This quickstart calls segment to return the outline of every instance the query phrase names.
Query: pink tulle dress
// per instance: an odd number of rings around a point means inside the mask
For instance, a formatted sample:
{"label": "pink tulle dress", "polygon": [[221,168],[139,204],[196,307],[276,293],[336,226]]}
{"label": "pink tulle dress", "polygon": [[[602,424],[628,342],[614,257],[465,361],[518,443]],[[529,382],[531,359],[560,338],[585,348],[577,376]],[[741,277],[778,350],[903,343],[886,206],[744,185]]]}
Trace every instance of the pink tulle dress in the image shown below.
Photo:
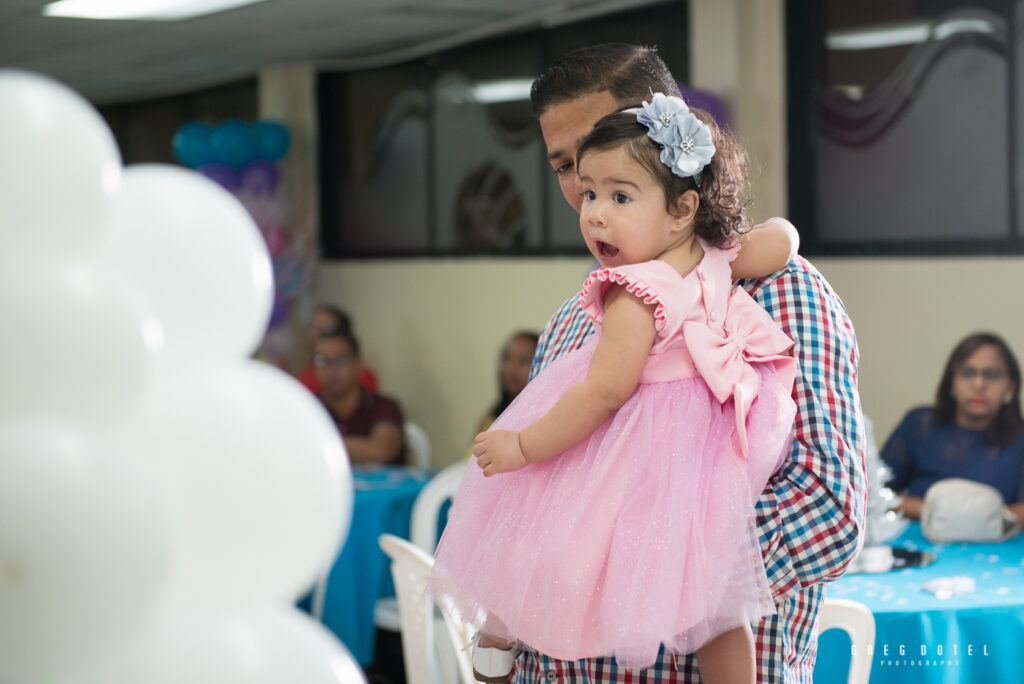
{"label": "pink tulle dress", "polygon": [[[754,502],[790,449],[795,408],[791,395],[796,364],[789,353],[793,343],[744,291],[731,285],[729,263],[737,251],[706,247],[702,262],[684,278],[661,260],[594,271],[583,284],[580,303],[600,328],[603,294],[611,283],[620,284],[648,304],[655,304],[656,339],[634,395],[584,441],[546,462],[487,478],[472,459],[437,550],[429,592],[473,625],[499,638],[516,639],[552,657],[569,660],[613,654],[620,666],[635,670],[654,663],[662,643],[671,652],[688,654],[718,634],[774,612],[754,525]],[[579,348],[554,362],[538,375],[490,428],[520,431],[544,415],[568,388],[584,378],[600,333]]]}

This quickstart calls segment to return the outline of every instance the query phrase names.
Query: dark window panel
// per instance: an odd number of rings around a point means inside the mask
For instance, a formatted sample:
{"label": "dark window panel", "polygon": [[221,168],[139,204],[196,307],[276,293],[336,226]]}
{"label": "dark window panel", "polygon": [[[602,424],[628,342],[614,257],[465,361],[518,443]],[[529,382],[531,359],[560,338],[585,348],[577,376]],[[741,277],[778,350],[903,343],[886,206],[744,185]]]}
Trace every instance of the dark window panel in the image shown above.
{"label": "dark window panel", "polygon": [[[527,96],[527,86],[551,60],[578,46],[614,41],[656,45],[672,72],[685,78],[688,73],[686,3],[671,3],[550,29],[494,39],[437,54],[416,63],[364,72],[320,74],[319,86],[322,151],[323,252],[326,258],[423,254],[514,254],[585,253],[576,215],[562,198],[554,175],[546,161],[543,142]],[[494,88],[521,87],[519,98],[502,99]]]}
{"label": "dark window panel", "polygon": [[190,121],[200,120],[215,124],[230,118],[238,118],[248,121],[258,118],[258,87],[256,79],[252,78],[185,94],[103,106],[98,109],[111,127],[118,142],[125,164],[151,162],[174,163],[172,147],[173,135],[180,126]]}
{"label": "dark window panel", "polygon": [[419,253],[430,249],[428,150],[428,115],[421,63],[346,75],[326,75],[321,77],[322,194],[324,211],[323,232],[325,253],[335,257],[368,255],[388,251],[399,253]]}
{"label": "dark window panel", "polygon": [[537,159],[543,148],[528,97],[529,86],[540,69],[541,52],[537,41],[526,36],[464,48],[439,56],[434,66],[431,94],[433,150],[434,208],[437,249],[448,254],[543,250],[543,183],[537,171]]}
{"label": "dark window panel", "polygon": [[787,5],[791,216],[805,238],[801,249],[807,253],[972,253],[1024,251],[1016,232],[1014,192],[1018,154],[1016,138],[1016,36],[1007,28],[1014,25],[1008,3],[992,0],[966,3],[941,0],[925,2],[874,0],[862,2],[791,0]]}

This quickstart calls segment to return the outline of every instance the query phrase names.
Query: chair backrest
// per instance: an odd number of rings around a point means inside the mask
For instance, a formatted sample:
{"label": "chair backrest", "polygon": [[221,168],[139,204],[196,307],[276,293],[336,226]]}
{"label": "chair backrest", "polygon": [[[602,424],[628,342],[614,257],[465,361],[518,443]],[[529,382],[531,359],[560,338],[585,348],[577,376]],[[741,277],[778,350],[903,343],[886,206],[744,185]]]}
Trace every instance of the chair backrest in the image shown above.
{"label": "chair backrest", "polygon": [[420,492],[414,502],[411,515],[411,542],[428,553],[433,554],[438,541],[438,533],[439,517],[444,503],[454,497],[459,488],[469,461],[462,460],[447,467],[435,475]]}
{"label": "chair backrest", "polygon": [[[382,534],[379,538],[379,546],[392,559],[391,568],[398,602],[401,625],[403,656],[408,684],[435,684],[439,679],[437,664],[434,656],[433,617],[433,605],[426,593],[426,588],[433,565],[433,557],[413,544],[394,535]],[[468,644],[472,637],[468,627],[454,618],[442,605],[441,610],[452,644]],[[470,657],[467,651],[457,647],[455,655],[460,681],[464,684],[475,684]]]}
{"label": "chair backrest", "polygon": [[431,455],[431,451],[430,440],[423,428],[416,424],[408,421],[403,422],[403,431],[405,444],[409,458],[409,464],[416,467],[425,468],[430,467]]}
{"label": "chair backrest", "polygon": [[875,623],[872,612],[863,604],[845,599],[825,598],[818,622],[818,635],[832,628],[842,629],[849,634],[853,646],[847,684],[868,684],[871,666],[872,650],[875,639]]}

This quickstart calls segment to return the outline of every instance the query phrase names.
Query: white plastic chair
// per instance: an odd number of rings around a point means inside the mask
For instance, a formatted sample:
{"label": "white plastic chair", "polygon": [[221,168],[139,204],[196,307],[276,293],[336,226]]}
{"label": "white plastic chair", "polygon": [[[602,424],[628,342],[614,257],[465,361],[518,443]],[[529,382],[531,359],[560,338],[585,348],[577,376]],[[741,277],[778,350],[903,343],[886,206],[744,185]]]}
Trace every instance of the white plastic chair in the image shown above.
{"label": "white plastic chair", "polygon": [[872,650],[875,639],[875,623],[872,612],[863,604],[850,600],[834,598],[825,598],[818,622],[817,631],[819,635],[827,630],[835,628],[842,629],[849,635],[853,646],[847,682],[851,684],[868,684],[871,667]]}
{"label": "white plastic chair", "polygon": [[411,540],[415,545],[432,555],[438,543],[438,529],[439,517],[445,502],[454,499],[463,479],[468,464],[468,460],[461,460],[437,473],[420,492],[414,502],[411,515]]}
{"label": "white plastic chair", "polygon": [[[431,457],[431,448],[429,438],[423,428],[414,423],[406,421],[403,424],[403,434],[411,465],[421,468],[428,468]],[[379,600],[375,606],[375,625],[381,628],[396,632],[400,631],[397,605],[394,600],[385,598]],[[312,594],[311,613],[315,619],[322,619],[323,607],[326,595],[326,587],[330,565],[321,574],[317,581]],[[427,550],[433,553],[433,545]],[[432,544],[436,545],[436,538]],[[435,526],[437,520],[435,515]]]}
{"label": "white plastic chair", "polygon": [[[468,461],[460,461],[447,467],[430,479],[415,499],[411,515],[411,542],[429,554],[433,554],[438,541],[438,524],[441,511],[446,501],[453,499],[459,488],[467,466]],[[382,629],[398,632],[401,628],[396,599],[383,598],[378,600],[375,606],[375,625]]]}
{"label": "white plastic chair", "polygon": [[429,437],[422,427],[406,420],[403,425],[404,442],[406,447],[410,465],[421,468],[426,468],[430,467],[431,455],[431,447]]}
{"label": "white plastic chair", "polygon": [[[438,542],[438,524],[441,511],[446,501],[453,499],[458,490],[467,467],[468,461],[463,460],[447,467],[433,477],[418,495],[414,503],[411,516],[411,542],[428,554],[432,554]],[[399,632],[403,630],[397,598],[383,598],[376,601],[374,613],[375,626],[388,631]],[[442,618],[438,615],[435,619],[435,641],[437,641],[441,673],[449,680],[458,665],[448,656],[448,637],[440,628]],[[459,650],[463,644],[451,644]]]}
{"label": "white plastic chair", "polygon": [[[392,560],[391,569],[400,611],[403,655],[407,684],[454,684],[455,680],[442,674],[435,657],[434,608],[425,591],[433,565],[433,557],[410,542],[389,534],[379,536],[380,547]],[[448,611],[441,609],[443,620],[452,644],[468,644],[472,637],[468,627],[454,618]],[[475,684],[470,657],[467,650],[455,646],[452,650],[457,665],[458,681],[464,684]]]}

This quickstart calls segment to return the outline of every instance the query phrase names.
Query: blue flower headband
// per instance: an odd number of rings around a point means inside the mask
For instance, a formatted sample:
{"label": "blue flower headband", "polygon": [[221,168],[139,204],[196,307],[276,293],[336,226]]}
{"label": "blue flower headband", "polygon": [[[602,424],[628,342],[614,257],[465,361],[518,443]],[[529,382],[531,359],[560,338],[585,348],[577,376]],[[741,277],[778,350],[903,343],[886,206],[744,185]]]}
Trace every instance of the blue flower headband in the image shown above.
{"label": "blue flower headband", "polygon": [[648,128],[648,136],[661,147],[660,159],[676,175],[682,177],[693,177],[699,188],[701,181],[701,172],[711,160],[716,151],[709,127],[697,118],[681,98],[654,92],[651,102],[644,102],[641,108],[633,108],[624,111],[636,113],[637,121]]}

